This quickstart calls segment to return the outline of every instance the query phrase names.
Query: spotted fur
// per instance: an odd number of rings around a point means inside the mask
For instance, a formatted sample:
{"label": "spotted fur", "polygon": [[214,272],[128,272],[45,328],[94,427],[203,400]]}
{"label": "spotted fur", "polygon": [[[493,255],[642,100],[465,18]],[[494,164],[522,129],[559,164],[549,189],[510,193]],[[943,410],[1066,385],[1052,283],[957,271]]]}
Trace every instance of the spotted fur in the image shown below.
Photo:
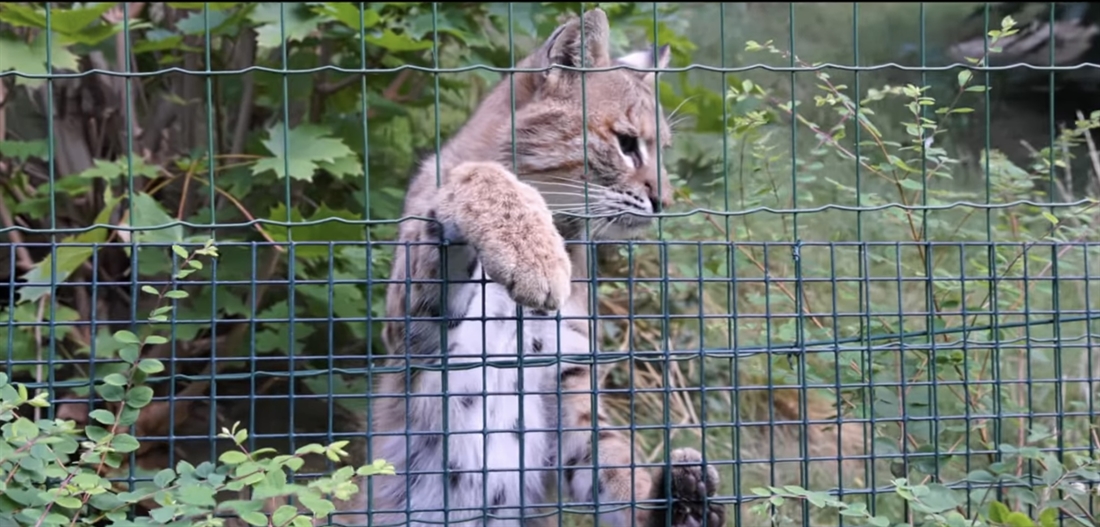
{"label": "spotted fur", "polygon": [[[598,374],[577,358],[591,360],[586,254],[582,246],[564,243],[586,236],[581,223],[560,213],[584,211],[585,181],[590,213],[616,215],[592,223],[594,238],[634,238],[651,222],[646,216],[671,204],[670,183],[658,163],[658,150],[669,146],[672,134],[654,96],[654,73],[623,69],[586,74],[555,68],[542,72],[516,74],[496,87],[455,137],[435,156],[427,158],[409,185],[403,214],[428,219],[402,223],[387,296],[387,324],[383,337],[396,365],[410,366],[408,373],[390,374],[379,380],[374,401],[370,458],[383,458],[396,466],[399,475],[372,478],[370,497],[361,496],[340,509],[370,511],[371,525],[454,525],[484,527],[542,525],[556,495],[573,504],[599,504],[603,522],[616,527],[665,525],[667,515],[677,527],[724,524],[724,508],[704,501],[714,494],[719,475],[692,448],[672,451],[671,496],[666,496],[664,474],[630,467],[638,462],[629,433],[611,428],[593,394]],[[561,25],[540,48],[517,65],[521,68],[611,66],[606,15],[598,8]],[[640,68],[667,67],[670,52],[666,45],[657,52],[639,51],[617,61]],[[366,513],[334,516],[338,524],[366,526]],[[648,500],[652,503],[633,508],[627,504]]]}

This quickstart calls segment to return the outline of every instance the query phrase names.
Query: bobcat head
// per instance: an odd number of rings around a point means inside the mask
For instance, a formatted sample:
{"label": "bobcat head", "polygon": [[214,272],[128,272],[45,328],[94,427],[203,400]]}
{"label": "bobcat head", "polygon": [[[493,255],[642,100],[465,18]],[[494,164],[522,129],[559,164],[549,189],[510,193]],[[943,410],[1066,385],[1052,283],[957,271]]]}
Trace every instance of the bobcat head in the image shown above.
{"label": "bobcat head", "polygon": [[[671,144],[672,132],[661,110],[655,90],[656,73],[621,69],[587,73],[557,67],[522,78],[529,96],[516,111],[513,149],[512,126],[503,126],[501,158],[509,161],[520,179],[538,189],[555,215],[556,222],[564,237],[575,239],[583,232],[583,219],[560,215],[564,212],[605,216],[592,221],[589,235],[595,239],[626,239],[639,237],[653,220],[648,216],[672,205],[672,188],[658,154]],[[609,29],[606,14],[597,8],[560,26],[538,50],[524,61],[527,67],[544,68],[555,65],[577,68],[607,68],[618,64],[640,68],[666,68],[670,60],[669,46],[640,51],[613,60],[609,55]]]}

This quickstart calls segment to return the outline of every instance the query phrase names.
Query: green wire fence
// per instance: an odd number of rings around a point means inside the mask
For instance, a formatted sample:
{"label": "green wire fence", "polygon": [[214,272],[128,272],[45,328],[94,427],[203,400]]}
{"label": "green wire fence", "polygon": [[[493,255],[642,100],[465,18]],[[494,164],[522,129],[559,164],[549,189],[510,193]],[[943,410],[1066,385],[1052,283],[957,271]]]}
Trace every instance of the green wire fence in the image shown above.
{"label": "green wire fence", "polygon": [[[293,453],[312,443],[333,444],[345,455],[315,456],[292,468],[295,482],[374,461],[379,438],[395,433],[407,442],[394,474],[363,479],[368,494],[408,472],[406,498],[419,477],[458,481],[446,463],[418,476],[413,459],[450,433],[455,413],[442,411],[442,435],[376,430],[379,408],[413,414],[423,393],[380,404],[380,380],[438,374],[449,409],[463,402],[448,380],[452,372],[552,368],[559,378],[573,365],[597,365],[588,417],[602,413],[636,450],[628,469],[671,469],[676,448],[695,448],[720,477],[710,502],[734,525],[1095,525],[1098,502],[1098,308],[1100,156],[1091,132],[1100,125],[1095,93],[1100,12],[1087,3],[936,4],[656,3],[10,3],[0,4],[0,243],[0,425],[0,525],[142,525],[226,515],[256,526],[310,524],[292,514],[242,505],[207,462],[242,467],[233,451]],[[452,292],[438,281],[415,283],[393,275],[395,255],[418,244],[398,239],[399,225],[437,219],[402,215],[410,175],[455,136],[494,86],[551,70],[516,66],[569,19],[598,6],[609,18],[611,56],[670,47],[672,63],[646,85],[663,108],[673,143],[652,153],[675,197],[642,239],[586,241],[602,226],[591,179],[569,183],[586,205],[562,213],[585,224],[575,244],[589,254],[587,320],[550,319],[586,327],[600,353],[429,361],[390,354],[382,327],[412,328],[424,322],[387,313],[387,288],[394,284]],[[479,510],[464,511],[442,492],[437,510],[408,510],[424,525],[492,514],[491,468],[478,467]],[[517,490],[526,515],[573,526],[597,521],[586,505],[526,494]],[[362,502],[329,511],[314,495],[288,493],[319,517],[365,512]],[[559,484],[574,473],[557,439],[545,477]],[[524,103],[515,97],[495,110],[510,117],[509,159],[519,156],[516,121]],[[90,443],[81,445],[56,439],[52,419],[73,420]],[[458,324],[444,306],[433,313],[443,351]],[[91,498],[99,476],[112,480],[118,503]],[[579,68],[581,92],[615,67]],[[669,500],[633,498],[612,507],[668,507]],[[591,123],[576,131],[578,145],[598,141]],[[443,183],[445,165],[437,155],[423,164]],[[598,464],[605,429],[590,428]],[[94,464],[75,452],[99,443]],[[426,241],[447,259],[454,244]],[[519,440],[519,459],[540,445]],[[484,524],[517,524],[504,512]],[[540,392],[519,374],[517,391]],[[516,325],[518,343],[536,325]],[[581,112],[600,115],[586,96]],[[653,483],[673,492],[674,478]],[[561,438],[561,423],[542,431]]]}

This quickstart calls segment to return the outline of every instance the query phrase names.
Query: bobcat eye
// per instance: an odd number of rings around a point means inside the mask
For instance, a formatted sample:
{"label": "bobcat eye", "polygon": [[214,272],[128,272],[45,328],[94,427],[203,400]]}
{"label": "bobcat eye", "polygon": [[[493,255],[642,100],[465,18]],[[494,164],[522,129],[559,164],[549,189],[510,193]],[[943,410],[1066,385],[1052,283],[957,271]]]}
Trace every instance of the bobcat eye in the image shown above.
{"label": "bobcat eye", "polygon": [[634,156],[637,152],[638,146],[637,137],[623,134],[617,134],[617,136],[620,148],[623,153],[629,156]]}

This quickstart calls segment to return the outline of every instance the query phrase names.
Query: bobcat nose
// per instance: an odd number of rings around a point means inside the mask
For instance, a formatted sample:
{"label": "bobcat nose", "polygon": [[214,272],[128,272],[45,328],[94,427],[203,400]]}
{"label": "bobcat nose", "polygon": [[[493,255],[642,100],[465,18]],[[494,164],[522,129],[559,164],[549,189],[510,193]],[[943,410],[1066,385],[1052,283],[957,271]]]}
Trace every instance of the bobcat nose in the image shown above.
{"label": "bobcat nose", "polygon": [[659,194],[655,184],[645,181],[646,194],[650,202],[653,213],[659,213],[664,209],[669,208],[672,204],[672,196],[667,184],[664,185]]}

